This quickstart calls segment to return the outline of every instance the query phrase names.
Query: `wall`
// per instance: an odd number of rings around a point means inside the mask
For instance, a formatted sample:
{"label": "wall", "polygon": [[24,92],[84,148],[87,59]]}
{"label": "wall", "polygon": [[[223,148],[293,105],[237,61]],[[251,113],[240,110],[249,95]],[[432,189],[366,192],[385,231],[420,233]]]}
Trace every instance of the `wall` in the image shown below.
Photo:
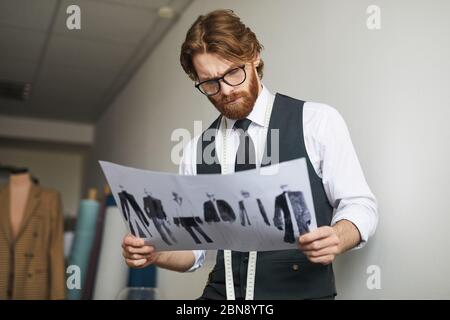
{"label": "wall", "polygon": [[32,175],[39,179],[39,185],[51,188],[58,190],[61,194],[65,216],[76,216],[81,195],[82,181],[84,166],[84,155],[81,151],[54,149],[56,148],[34,148],[17,141],[13,143],[0,142],[0,163],[10,165],[29,168]]}
{"label": "wall", "polygon": [[94,125],[64,121],[19,117],[0,115],[0,164],[28,167],[33,175],[40,179],[40,185],[60,190],[62,197],[65,215],[75,217],[77,213],[80,198],[84,196],[89,186],[84,185],[85,164],[90,145],[94,142]]}
{"label": "wall", "polygon": [[32,118],[18,117],[0,115],[0,136],[7,138],[21,139],[37,141],[41,140],[59,143],[74,144],[83,144],[88,145],[93,142],[94,134],[94,129],[93,125],[89,124],[76,123],[64,121],[50,120],[45,120]]}
{"label": "wall", "polygon": [[[193,120],[203,120],[208,125],[217,114],[209,102],[197,93],[179,65],[179,50],[187,29],[199,14],[221,7],[234,9],[256,33],[266,48],[262,56],[266,64],[264,82],[270,89],[303,99],[327,103],[337,108],[346,120],[368,182],[379,201],[380,221],[377,233],[365,249],[348,253],[338,258],[335,265],[339,298],[448,298],[450,294],[450,280],[446,275],[450,262],[449,242],[445,236],[450,220],[447,203],[450,187],[450,167],[444,164],[450,155],[448,145],[450,130],[446,120],[450,117],[450,59],[450,21],[448,17],[449,1],[399,1],[375,0],[320,1],[222,0],[213,1],[199,0],[192,4],[97,123],[94,152],[87,173],[88,183],[101,186],[103,178],[96,160],[102,159],[147,169],[175,172],[177,165],[170,162],[171,132],[181,127],[193,130]],[[188,276],[161,271],[159,281],[162,292],[168,298],[193,298],[198,296],[206,278],[207,269]],[[381,7],[381,30],[371,31],[366,28],[366,9],[371,3]],[[381,290],[369,290],[366,285],[367,267],[377,265],[381,271]]]}

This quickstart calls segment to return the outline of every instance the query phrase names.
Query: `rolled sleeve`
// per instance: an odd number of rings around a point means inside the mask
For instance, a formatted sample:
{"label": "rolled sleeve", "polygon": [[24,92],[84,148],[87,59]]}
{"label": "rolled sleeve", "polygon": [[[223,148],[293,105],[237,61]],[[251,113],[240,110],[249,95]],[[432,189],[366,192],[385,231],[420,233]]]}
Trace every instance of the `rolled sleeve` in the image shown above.
{"label": "rolled sleeve", "polygon": [[205,251],[203,250],[194,250],[192,251],[195,257],[195,261],[193,265],[187,272],[192,272],[196,270],[202,266],[205,260]]}
{"label": "rolled sleeve", "polygon": [[331,205],[336,209],[332,221],[332,225],[342,220],[347,220],[353,223],[359,231],[361,237],[361,241],[354,249],[362,248],[368,240],[375,232],[378,221],[378,215],[377,202],[367,183],[345,122],[339,113],[333,107],[322,107],[322,111],[325,115],[321,128],[318,135],[318,154],[320,154],[320,159],[321,167],[318,171],[323,173],[322,180],[326,194]]}
{"label": "rolled sleeve", "polygon": [[333,225],[342,220],[347,220],[353,223],[360,233],[361,239],[360,243],[352,249],[359,249],[365,246],[365,245],[368,240],[375,232],[378,221],[377,208],[375,199],[371,200],[364,198],[360,198],[358,199],[353,199],[350,201],[343,201],[351,203],[344,204],[341,202],[332,220],[332,225]]}

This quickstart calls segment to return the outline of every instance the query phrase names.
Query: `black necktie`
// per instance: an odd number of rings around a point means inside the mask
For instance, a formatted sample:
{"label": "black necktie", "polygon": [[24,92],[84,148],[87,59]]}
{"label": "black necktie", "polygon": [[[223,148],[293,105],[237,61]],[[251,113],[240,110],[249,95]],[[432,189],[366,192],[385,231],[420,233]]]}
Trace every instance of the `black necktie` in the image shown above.
{"label": "black necktie", "polygon": [[248,128],[252,121],[246,118],[235,121],[233,128],[238,132],[240,139],[239,146],[236,154],[235,165],[235,172],[252,169],[256,169],[256,164],[255,149],[254,144],[252,140],[247,131]]}

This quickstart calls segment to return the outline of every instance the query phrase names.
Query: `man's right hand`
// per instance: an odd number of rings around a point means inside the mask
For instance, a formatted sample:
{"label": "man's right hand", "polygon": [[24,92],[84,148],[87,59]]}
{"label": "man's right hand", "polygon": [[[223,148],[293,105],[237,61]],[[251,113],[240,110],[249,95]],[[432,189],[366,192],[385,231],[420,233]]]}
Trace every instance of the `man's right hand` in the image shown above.
{"label": "man's right hand", "polygon": [[126,264],[130,267],[135,268],[143,268],[155,262],[160,253],[155,250],[154,246],[149,245],[145,245],[144,239],[136,237],[130,234],[129,234],[124,237],[122,244],[123,251],[123,255],[125,259]]}

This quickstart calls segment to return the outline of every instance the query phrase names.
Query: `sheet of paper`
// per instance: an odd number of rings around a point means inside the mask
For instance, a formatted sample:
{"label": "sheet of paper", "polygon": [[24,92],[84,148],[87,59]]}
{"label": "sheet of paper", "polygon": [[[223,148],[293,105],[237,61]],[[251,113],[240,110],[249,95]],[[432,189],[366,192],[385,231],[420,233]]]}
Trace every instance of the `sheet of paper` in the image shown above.
{"label": "sheet of paper", "polygon": [[245,171],[227,175],[215,174],[188,176],[142,170],[102,161],[100,163],[125,222],[131,233],[145,239],[147,243],[154,245],[158,250],[227,249],[238,251],[266,251],[298,248],[297,240],[299,235],[317,228],[316,219],[307,168],[306,160],[303,158],[278,164],[276,170],[272,167]]}

